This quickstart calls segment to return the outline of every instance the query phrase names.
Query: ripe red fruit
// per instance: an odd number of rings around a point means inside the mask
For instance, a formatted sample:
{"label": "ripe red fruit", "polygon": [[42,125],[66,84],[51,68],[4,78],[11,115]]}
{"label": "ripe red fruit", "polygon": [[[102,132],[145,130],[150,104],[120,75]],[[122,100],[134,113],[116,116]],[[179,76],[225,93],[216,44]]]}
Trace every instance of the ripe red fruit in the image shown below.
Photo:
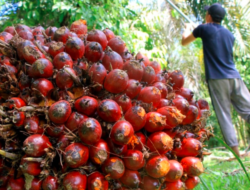
{"label": "ripe red fruit", "polygon": [[128,144],[131,140],[134,135],[134,130],[132,126],[129,122],[122,120],[118,121],[117,121],[113,126],[110,133],[110,137],[115,144],[121,145]]}
{"label": "ripe red fruit", "polygon": [[42,186],[42,182],[44,182],[42,180],[38,178],[34,178],[31,183],[30,189],[28,190],[41,190]]}
{"label": "ripe red fruit", "polygon": [[22,44],[22,46],[20,45],[19,47],[24,49],[20,49],[20,54],[17,55],[21,55],[21,57],[25,59],[28,63],[32,64],[37,60],[43,58],[45,58],[45,56],[35,45],[26,43],[27,44]]}
{"label": "ripe red fruit", "polygon": [[115,36],[113,32],[112,30],[111,32],[111,30],[107,28],[103,30],[103,32],[106,36],[108,42],[110,39],[111,39],[115,37]]}
{"label": "ripe red fruit", "polygon": [[178,180],[174,182],[164,182],[163,187],[162,185],[162,190],[185,190],[186,188],[185,189],[185,184],[180,180]]}
{"label": "ripe red fruit", "polygon": [[60,41],[64,43],[64,45],[67,41],[69,37],[70,32],[68,28],[65,26],[61,26],[63,27],[58,28],[55,32],[53,36],[53,40],[58,41]]}
{"label": "ripe red fruit", "polygon": [[119,106],[115,101],[108,99],[107,99],[100,102],[98,107],[97,110],[99,117],[105,121],[110,122],[114,122],[118,121],[121,117],[122,113],[121,114],[121,110]]}
{"label": "ripe red fruit", "polygon": [[23,30],[31,32],[33,31],[30,29],[31,28],[27,26],[22,24],[17,24],[15,28],[16,32],[18,33]]}
{"label": "ripe red fruit", "polygon": [[123,160],[124,162],[125,167],[130,170],[140,170],[144,165],[145,161],[143,155],[143,153],[141,151],[137,150],[128,150],[124,156]]}
{"label": "ripe red fruit", "polygon": [[154,132],[161,131],[165,128],[166,122],[166,116],[164,116],[157,112],[149,112],[148,114],[147,112],[146,119],[146,124],[144,126],[145,130],[151,133]]}
{"label": "ripe red fruit", "polygon": [[109,73],[106,77],[105,81],[104,82],[104,88],[108,91],[112,93],[120,93],[126,90],[128,83],[129,78],[128,77],[127,73],[124,71],[119,69],[115,69],[110,72]]}
{"label": "ripe red fruit", "polygon": [[37,116],[34,116],[30,117],[26,117],[24,121],[24,124],[23,124],[26,131],[31,134],[41,134],[45,131],[44,130],[42,126],[39,126],[39,118]]}
{"label": "ripe red fruit", "polygon": [[183,86],[184,84],[184,77],[183,73],[179,70],[176,70],[174,71],[169,75],[171,83],[173,84],[173,89],[176,91],[180,90]]}
{"label": "ripe red fruit", "polygon": [[124,64],[123,69],[124,70],[126,71],[130,79],[134,79],[140,81],[141,81],[143,76],[144,70],[142,66],[139,61],[134,60],[130,60],[128,63]]}
{"label": "ripe red fruit", "polygon": [[141,181],[140,188],[144,190],[161,190],[161,184],[159,179],[156,179],[149,176],[143,176],[142,180]]}
{"label": "ripe red fruit", "polygon": [[199,112],[197,107],[192,105],[189,105],[189,109],[186,115],[186,117],[183,121],[182,124],[185,125],[193,123],[196,119],[198,115]]}
{"label": "ripe red fruit", "polygon": [[140,132],[136,132],[138,133],[135,133],[135,139],[133,144],[129,144],[128,147],[130,149],[142,151],[144,146],[145,146],[146,142],[146,138],[144,134]]}
{"label": "ripe red fruit", "polygon": [[67,172],[67,176],[66,174],[63,179],[62,184],[64,188],[64,189],[77,190],[81,190],[86,189],[87,182],[87,178],[86,175],[83,174],[78,171],[72,171],[68,173]]}
{"label": "ripe red fruit", "polygon": [[54,87],[52,83],[50,83],[52,82],[48,80],[43,78],[39,78],[41,79],[37,79],[32,82],[31,87],[32,88],[36,89],[37,90],[46,97],[49,93]]}
{"label": "ripe red fruit", "polygon": [[65,151],[65,148],[70,144],[70,140],[67,136],[63,134],[64,135],[59,136],[59,137],[57,141],[57,145],[56,145],[58,149],[63,150],[61,151]]}
{"label": "ripe red fruit", "polygon": [[146,122],[146,113],[144,109],[140,106],[134,106],[127,110],[127,111],[124,117],[125,117],[125,118],[133,127],[135,131],[138,131],[143,128]]}
{"label": "ripe red fruit", "polygon": [[83,42],[80,38],[76,37],[71,37],[73,38],[69,38],[66,43],[65,48],[65,52],[69,54],[73,60],[75,60],[79,59],[83,57],[85,51],[85,47]]}
{"label": "ripe red fruit", "polygon": [[85,20],[80,19],[78,20],[73,22],[70,27],[70,31],[71,31],[77,34],[78,36],[87,34],[87,24]]}
{"label": "ripe red fruit", "polygon": [[53,67],[52,63],[49,60],[42,58],[37,60],[29,67],[28,72],[29,77],[36,78],[47,78],[52,77],[53,73]]}
{"label": "ripe red fruit", "polygon": [[18,108],[22,108],[20,107],[26,106],[26,104],[21,98],[17,97],[13,97],[7,100],[8,104],[8,108],[11,109],[15,107]]}
{"label": "ripe red fruit", "polygon": [[191,101],[193,97],[194,94],[190,89],[182,87],[181,89],[180,87],[180,89],[176,91],[176,94],[180,95],[186,99],[187,101]]}
{"label": "ripe red fruit", "polygon": [[24,112],[14,111],[13,114],[13,119],[12,120],[16,127],[19,128],[19,127],[23,126],[25,119],[25,113]]}
{"label": "ripe red fruit", "polygon": [[89,96],[84,96],[76,100],[74,106],[75,108],[78,112],[86,115],[89,116],[93,115],[96,111],[98,106],[98,101],[96,99]]}
{"label": "ripe red fruit", "polygon": [[124,114],[128,111],[127,110],[131,108],[132,106],[131,99],[125,94],[121,94],[123,95],[119,95],[114,98],[114,99],[120,107],[121,107]]}
{"label": "ripe red fruit", "polygon": [[110,148],[110,152],[116,155],[124,156],[126,153],[128,149],[128,145],[124,144],[126,145],[119,145],[115,144],[110,138],[108,140],[107,138],[108,147]]}
{"label": "ripe red fruit", "polygon": [[40,163],[38,162],[31,161],[27,161],[23,158],[27,158],[26,157],[25,155],[21,160],[20,164],[19,168],[20,167],[22,172],[30,175],[37,176],[39,175],[42,170],[41,166],[40,168]]}
{"label": "ripe red fruit", "polygon": [[143,78],[142,76],[142,81],[147,83],[147,85],[149,85],[153,83],[155,79],[155,73],[154,69],[150,66],[146,66],[144,69]]}
{"label": "ripe red fruit", "polygon": [[73,67],[73,62],[69,54],[65,53],[66,52],[62,52],[58,54],[54,57],[53,62],[53,64],[56,70],[57,68],[58,70],[63,68],[63,67],[67,65],[68,66],[71,68]]}
{"label": "ripe red fruit", "polygon": [[125,172],[125,167],[123,162],[120,158],[116,157],[110,157],[110,158],[106,160],[102,166],[102,170],[104,174],[109,175],[110,178],[115,179],[120,179],[123,175]]}
{"label": "ripe red fruit", "polygon": [[85,55],[84,55],[87,60],[94,63],[95,62],[99,61],[102,57],[103,53],[103,50],[101,44],[100,44],[97,42],[89,42],[86,46],[85,51]]}
{"label": "ripe red fruit", "polygon": [[64,129],[65,127],[62,123],[61,125],[57,125],[53,126],[55,125],[50,126],[47,128],[46,129],[47,134],[51,137],[53,137],[57,138],[61,136],[62,134],[63,136]]}
{"label": "ripe red fruit", "polygon": [[203,165],[199,158],[193,157],[184,157],[181,161],[181,165],[183,166],[183,170],[185,174],[186,172],[188,176],[192,177],[201,175],[204,171]]}
{"label": "ripe red fruit", "polygon": [[42,35],[43,33],[44,31],[45,33],[45,29],[40,25],[38,25],[38,26],[34,28],[32,32],[34,36],[35,35]]}
{"label": "ripe red fruit", "polygon": [[19,43],[17,46],[17,53],[20,60],[23,60],[24,59],[23,52],[24,47],[29,45],[33,45],[33,43],[32,42],[28,40],[24,40],[24,41]]}
{"label": "ripe red fruit", "polygon": [[49,109],[49,113],[48,114],[51,121],[57,124],[62,124],[66,122],[69,117],[71,113],[71,108],[70,104],[66,101],[65,100],[61,100],[51,105]]}
{"label": "ripe red fruit", "polygon": [[65,50],[63,49],[65,48],[63,43],[62,42],[58,42],[52,41],[52,44],[51,42],[49,46],[48,53],[53,57],[54,57]]}
{"label": "ripe red fruit", "polygon": [[64,159],[67,165],[72,168],[77,168],[87,163],[87,161],[89,157],[89,149],[87,147],[80,143],[73,143],[66,147],[65,152]]}
{"label": "ripe red fruit", "polygon": [[45,190],[57,190],[59,186],[58,181],[59,180],[55,177],[50,175],[48,176],[43,180],[42,185],[42,189]]}
{"label": "ripe red fruit", "polygon": [[173,102],[173,106],[174,106],[184,115],[186,115],[189,109],[189,104],[187,100],[183,98],[176,98],[171,102]]}
{"label": "ripe red fruit", "polygon": [[199,140],[192,138],[184,138],[181,143],[182,143],[181,147],[179,148],[175,148],[174,150],[174,154],[175,152],[176,156],[181,157],[193,156],[194,157],[198,155],[200,153],[202,146],[201,142]]}
{"label": "ripe red fruit", "polygon": [[188,188],[190,190],[195,188],[200,182],[200,181],[199,177],[195,176],[196,177],[189,177],[185,182],[186,188]]}
{"label": "ripe red fruit", "polygon": [[67,121],[65,124],[66,127],[70,130],[74,132],[76,132],[74,131],[79,128],[78,127],[79,124],[82,120],[87,118],[88,117],[77,112],[72,112]]}
{"label": "ripe red fruit", "polygon": [[209,106],[208,102],[204,99],[199,99],[197,102],[197,103],[199,107],[199,109],[204,110],[209,110]]}
{"label": "ripe red fruit", "polygon": [[95,30],[91,30],[88,34],[87,39],[87,41],[94,42],[98,42],[102,47],[103,51],[105,50],[108,43],[106,35],[100,30],[99,30],[93,29]]}
{"label": "ripe red fruit", "polygon": [[155,81],[153,82],[161,82],[165,84],[166,83],[165,74],[166,73],[161,72],[155,75]]}
{"label": "ripe red fruit", "polygon": [[5,28],[4,31],[9,33],[13,35],[13,37],[16,33],[15,32],[15,27],[11,26],[9,26]]}
{"label": "ripe red fruit", "polygon": [[159,178],[163,177],[167,174],[170,169],[170,165],[167,158],[164,156],[155,156],[148,159],[146,164],[145,169],[148,175],[154,178]]}
{"label": "ripe red fruit", "polygon": [[102,91],[104,80],[107,74],[107,72],[105,68],[102,64],[98,63],[94,63],[96,64],[93,64],[90,68],[88,72],[89,77],[90,75],[93,90],[99,92],[101,89]]}
{"label": "ripe red fruit", "polygon": [[161,93],[159,89],[155,87],[151,86],[150,87],[146,87],[141,90],[139,95],[138,100],[140,100],[145,103],[151,104],[152,103],[154,107],[157,107],[160,101],[161,97]]}
{"label": "ripe red fruit", "polygon": [[132,170],[126,169],[124,174],[120,179],[121,183],[126,187],[134,189],[137,189],[139,186],[141,182],[141,178],[139,173],[138,171],[134,171]]}
{"label": "ripe red fruit", "polygon": [[114,51],[108,46],[105,51],[104,56],[102,60],[102,63],[106,69],[106,70],[110,71],[114,69],[122,69],[123,67],[123,60],[121,56],[116,52]]}
{"label": "ripe red fruit", "polygon": [[28,40],[33,41],[34,39],[34,37],[32,33],[28,31],[23,30],[19,32],[18,35],[22,38],[26,40]]}
{"label": "ripe red fruit", "polygon": [[56,76],[56,82],[57,88],[58,86],[61,90],[62,89],[73,87],[72,86],[74,82],[74,79],[72,79],[77,77],[75,72],[72,68],[68,67],[64,67],[63,69],[60,69]]}
{"label": "ripe red fruit", "polygon": [[46,152],[45,148],[46,149],[52,147],[52,145],[49,140],[45,135],[35,134],[26,138],[24,142],[23,143],[23,149],[26,155],[28,156],[35,157],[39,157],[43,156]]}
{"label": "ripe red fruit", "polygon": [[115,37],[113,38],[108,41],[108,46],[114,51],[120,54],[120,55],[124,52],[126,45],[124,41],[120,38],[119,37]]}
{"label": "ripe red fruit", "polygon": [[107,180],[106,181],[104,177],[101,173],[96,171],[96,172],[91,173],[88,177],[88,190],[108,190],[109,188],[109,184]]}
{"label": "ripe red fruit", "polygon": [[6,189],[15,190],[21,190],[25,189],[24,184],[25,186],[25,181],[23,177],[18,178],[16,179],[13,177],[11,177],[8,182],[7,187]]}
{"label": "ripe red fruit", "polygon": [[148,65],[149,67],[150,61],[147,56],[143,54],[140,52],[138,52],[136,56],[135,55],[136,60],[141,60],[141,58],[144,64],[146,68]]}
{"label": "ripe red fruit", "polygon": [[1,32],[0,35],[0,40],[1,40],[8,43],[11,39],[13,36],[13,35],[7,32]]}
{"label": "ripe red fruit", "polygon": [[161,66],[157,61],[154,61],[150,62],[149,66],[150,66],[155,70],[155,74],[157,74],[161,72]]}
{"label": "ripe red fruit", "polygon": [[95,146],[91,146],[89,152],[91,161],[95,164],[101,165],[109,158],[110,154],[109,152],[110,152],[109,146],[108,146],[107,142],[101,139],[95,144],[93,145]]}
{"label": "ripe red fruit", "polygon": [[165,175],[165,180],[168,182],[174,182],[178,180],[182,177],[183,173],[183,168],[181,164],[178,161],[174,160],[169,160],[170,168],[170,169],[166,176]]}
{"label": "ripe red fruit", "polygon": [[131,79],[128,81],[128,84],[127,88],[125,92],[128,97],[132,99],[136,97],[140,92],[142,88],[142,85],[139,83],[140,82],[133,79]]}
{"label": "ripe red fruit", "polygon": [[159,103],[157,108],[159,109],[160,108],[167,106],[169,106],[171,102],[169,100],[165,99],[161,98],[163,99],[160,99],[160,103]]}
{"label": "ripe red fruit", "polygon": [[50,27],[52,26],[48,27],[45,31],[46,35],[51,37],[52,41],[54,38],[54,33],[56,32],[57,28],[58,27]]}
{"label": "ripe red fruit", "polygon": [[152,85],[158,88],[160,90],[161,94],[161,98],[166,99],[168,94],[168,92],[167,88],[165,84],[161,82],[156,82]]}

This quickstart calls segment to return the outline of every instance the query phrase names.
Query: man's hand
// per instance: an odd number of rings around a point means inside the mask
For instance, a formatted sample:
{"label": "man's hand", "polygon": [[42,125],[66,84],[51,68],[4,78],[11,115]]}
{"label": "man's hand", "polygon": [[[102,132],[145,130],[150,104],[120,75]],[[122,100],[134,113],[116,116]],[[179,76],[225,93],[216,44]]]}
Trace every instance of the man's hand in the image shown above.
{"label": "man's hand", "polygon": [[185,23],[185,30],[192,31],[196,26],[192,23]]}
{"label": "man's hand", "polygon": [[195,27],[194,24],[190,23],[185,23],[185,29],[182,35],[182,44],[183,46],[187,45],[196,39],[193,35],[192,32]]}

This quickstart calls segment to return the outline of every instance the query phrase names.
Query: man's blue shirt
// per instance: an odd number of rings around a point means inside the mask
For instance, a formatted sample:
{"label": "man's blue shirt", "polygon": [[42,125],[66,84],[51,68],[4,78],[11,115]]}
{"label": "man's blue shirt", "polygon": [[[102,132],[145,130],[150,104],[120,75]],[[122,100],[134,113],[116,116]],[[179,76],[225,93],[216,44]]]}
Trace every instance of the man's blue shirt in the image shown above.
{"label": "man's blue shirt", "polygon": [[195,38],[199,37],[202,39],[204,56],[205,68],[206,80],[213,79],[239,78],[241,78],[239,73],[235,67],[233,60],[233,46],[235,38],[231,32],[219,24],[213,23],[209,23],[207,24],[203,24],[194,29],[193,34]]}

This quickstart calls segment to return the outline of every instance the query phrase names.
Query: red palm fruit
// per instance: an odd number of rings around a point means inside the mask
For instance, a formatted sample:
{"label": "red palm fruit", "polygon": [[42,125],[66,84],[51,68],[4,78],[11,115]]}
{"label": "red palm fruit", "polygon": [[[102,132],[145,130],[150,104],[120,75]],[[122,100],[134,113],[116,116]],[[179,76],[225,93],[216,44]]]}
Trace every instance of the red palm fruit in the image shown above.
{"label": "red palm fruit", "polygon": [[186,188],[185,189],[185,184],[180,180],[178,180],[174,182],[164,182],[163,187],[162,185],[162,190],[185,190]]}
{"label": "red palm fruit", "polygon": [[149,86],[151,87],[146,87],[141,90],[139,95],[138,100],[140,100],[145,103],[151,104],[152,103],[154,107],[157,107],[160,101],[161,97],[161,93],[159,89],[153,86]]}
{"label": "red palm fruit", "polygon": [[128,84],[127,88],[125,92],[128,97],[132,99],[136,97],[140,92],[142,88],[142,85],[139,83],[140,82],[133,79],[131,79],[128,81]]}
{"label": "red palm fruit", "polygon": [[141,182],[141,178],[139,173],[138,171],[134,171],[132,170],[126,169],[124,174],[120,179],[121,183],[126,187],[134,189],[137,189],[139,186]]}
{"label": "red palm fruit", "polygon": [[103,30],[103,32],[106,36],[108,42],[110,39],[111,39],[115,37],[115,36],[113,32],[112,30],[111,32],[111,30],[107,28]]}
{"label": "red palm fruit", "polygon": [[31,87],[32,89],[36,89],[37,90],[46,97],[49,93],[54,87],[51,81],[48,80],[43,78],[39,78],[41,79],[37,79],[32,82]]}
{"label": "red palm fruit", "polygon": [[61,125],[50,126],[46,128],[46,131],[49,136],[52,137],[58,138],[59,136],[60,138],[61,134],[62,136],[64,131],[65,125],[61,124]]}
{"label": "red palm fruit", "polygon": [[97,62],[102,59],[101,58],[103,54],[103,50],[101,44],[100,44],[97,42],[89,42],[86,46],[85,51],[85,55],[84,55],[87,60],[94,63],[95,62]]}
{"label": "red palm fruit", "polygon": [[13,177],[11,177],[8,182],[7,187],[6,189],[11,190],[21,190],[25,189],[25,181],[23,177],[17,178],[16,179]]}
{"label": "red palm fruit", "polygon": [[43,180],[42,185],[42,189],[45,190],[57,190],[59,186],[58,179],[55,177],[50,175],[48,176]]}
{"label": "red palm fruit", "polygon": [[126,45],[124,41],[119,37],[115,37],[111,39],[108,41],[108,46],[114,51],[120,54],[120,55],[125,51]]}
{"label": "red palm fruit", "polygon": [[83,143],[87,144],[92,145],[96,143],[101,139],[102,133],[102,128],[100,124],[96,119],[92,118],[87,118],[83,120],[78,124],[78,134]]}
{"label": "red palm fruit", "polygon": [[11,65],[12,67],[11,61],[12,60],[8,57],[4,55],[0,54],[0,64],[3,65]]}
{"label": "red palm fruit", "polygon": [[123,60],[121,56],[116,52],[114,51],[108,46],[105,51],[104,56],[102,60],[102,63],[106,69],[106,70],[110,71],[114,69],[122,69],[123,67]]}
{"label": "red palm fruit", "polygon": [[31,185],[29,189],[30,190],[41,190],[42,186],[42,180],[38,178],[34,178],[31,183]]}
{"label": "red palm fruit", "polygon": [[181,88],[175,92],[176,94],[180,95],[186,99],[187,101],[191,101],[193,97],[194,94],[190,89],[182,87],[183,88]]}
{"label": "red palm fruit", "polygon": [[24,112],[14,111],[13,114],[12,122],[14,123],[17,128],[21,128],[19,127],[23,126],[25,119],[25,113]]}
{"label": "red palm fruit", "polygon": [[24,47],[29,45],[33,45],[33,43],[32,42],[28,40],[24,40],[24,41],[19,43],[17,46],[17,52],[19,59],[23,60],[24,59],[23,52]]}
{"label": "red palm fruit", "polygon": [[178,133],[178,132],[173,129],[165,129],[164,132],[170,136],[170,137],[174,139]]}
{"label": "red palm fruit", "polygon": [[137,150],[128,150],[124,156],[123,161],[126,168],[130,170],[139,170],[144,166],[145,162],[143,155],[143,154],[141,151]]}
{"label": "red palm fruit", "polygon": [[26,106],[26,104],[21,98],[17,97],[13,97],[11,98],[6,101],[8,105],[8,108],[11,109],[15,107],[18,108],[22,108],[20,107]]}
{"label": "red palm fruit", "polygon": [[171,102],[173,102],[173,106],[174,106],[184,115],[186,115],[189,109],[189,104],[187,100],[183,98],[176,98]]}
{"label": "red palm fruit", "polygon": [[43,33],[44,31],[45,33],[45,29],[41,26],[40,25],[36,27],[35,27],[32,32],[33,35],[42,35]]}
{"label": "red palm fruit", "polygon": [[174,150],[174,154],[175,152],[176,156],[181,157],[186,157],[191,156],[195,157],[200,153],[202,146],[201,142],[199,140],[192,138],[184,138],[181,143],[182,143],[181,147],[179,148],[175,148]]}
{"label": "red palm fruit", "polygon": [[66,52],[62,52],[58,54],[54,57],[53,62],[53,64],[56,70],[57,68],[58,70],[63,68],[63,67],[67,65],[68,66],[70,67],[68,68],[73,68],[73,62],[69,54],[65,53]]}
{"label": "red palm fruit", "polygon": [[65,48],[65,52],[69,54],[73,60],[75,60],[79,59],[83,57],[85,51],[85,47],[83,42],[80,38],[76,37],[71,37],[73,38],[69,38],[66,43]]}
{"label": "red palm fruit", "polygon": [[74,32],[75,33],[79,36],[79,35],[83,35],[87,34],[87,24],[86,20],[79,19],[79,20],[73,22],[70,27],[70,31]]}
{"label": "red palm fruit", "polygon": [[64,176],[62,183],[63,188],[66,190],[66,189],[75,190],[85,190],[86,188],[87,183],[87,179],[86,175],[85,175],[78,171],[70,171],[72,172],[68,172],[67,175]]}
{"label": "red palm fruit", "polygon": [[150,135],[147,140],[147,142],[146,144],[150,151],[153,152],[157,151],[158,152],[161,154],[165,153],[171,150],[172,150],[173,146],[173,139],[164,132],[160,131],[159,132],[155,132]]}
{"label": "red palm fruit", "polygon": [[67,121],[65,124],[65,125],[69,130],[74,131],[79,128],[78,127],[79,124],[82,120],[87,118],[88,117],[84,115],[77,112],[72,112]]}
{"label": "red palm fruit", "polygon": [[168,160],[167,157],[163,156],[154,156],[148,159],[146,164],[145,169],[148,175],[154,178],[160,178],[166,176],[166,175],[170,169],[170,165]]}
{"label": "red palm fruit", "polygon": [[34,37],[32,33],[28,31],[23,30],[19,32],[18,35],[22,38],[26,40],[28,40],[33,41],[34,39]]}
{"label": "red palm fruit", "polygon": [[26,118],[28,117],[26,117],[24,121],[24,124],[23,124],[26,131],[31,134],[33,133],[34,134],[43,134],[44,130],[42,126],[39,126],[39,118],[37,116],[33,116],[31,117]]}
{"label": "red palm fruit", "polygon": [[124,117],[133,127],[134,129],[134,131],[138,131],[143,128],[146,122],[146,113],[143,107],[139,106],[134,106],[127,110],[127,111]]}
{"label": "red palm fruit", "polygon": [[157,112],[165,116],[166,116],[166,124],[165,128],[167,129],[171,129],[182,123],[182,122],[185,117],[185,116],[181,114],[181,113],[176,107],[170,106],[165,106],[167,107],[163,107],[157,110]]}
{"label": "red palm fruit", "polygon": [[63,67],[63,68],[59,70],[56,76],[56,83],[57,87],[59,87],[60,89],[71,88],[74,83],[74,78],[76,78],[77,77],[75,72],[72,68],[68,67]]}
{"label": "red palm fruit", "polygon": [[124,114],[128,111],[127,110],[131,108],[132,106],[131,99],[125,94],[121,94],[123,95],[119,95],[114,98],[114,99],[120,107],[121,107]]}
{"label": "red palm fruit", "polygon": [[161,82],[165,84],[166,82],[165,75],[166,74],[161,72],[155,75],[155,81],[153,82]]}
{"label": "red palm fruit", "polygon": [[197,102],[197,103],[199,107],[199,109],[204,110],[209,110],[209,106],[208,102],[204,99],[199,99]]}
{"label": "red palm fruit", "polygon": [[121,121],[117,121],[113,126],[110,133],[110,137],[115,144],[121,145],[128,144],[131,140],[134,135],[134,130],[132,125],[128,122],[124,120],[119,120]]}
{"label": "red palm fruit", "polygon": [[108,147],[110,148],[110,152],[115,154],[117,155],[124,156],[126,153],[128,149],[128,145],[118,145],[114,143],[111,139],[107,139]]}
{"label": "red palm fruit", "polygon": [[21,168],[21,170],[24,174],[28,174],[34,176],[38,176],[42,170],[42,168],[40,166],[41,163],[40,162],[30,161],[25,160],[25,158],[28,156],[23,156],[25,157],[22,157],[19,167]]}
{"label": "red palm fruit", "polygon": [[101,173],[96,171],[96,172],[91,173],[88,177],[88,181],[87,184],[88,184],[87,189],[90,190],[108,190],[109,188],[109,184],[107,180],[105,180],[105,178]]}
{"label": "red palm fruit", "polygon": [[48,112],[49,119],[53,122],[57,124],[62,124],[66,122],[69,117],[71,113],[71,108],[70,103],[64,100],[60,100],[62,101],[58,101],[51,105]]}
{"label": "red palm fruit", "polygon": [[28,72],[29,77],[36,78],[47,78],[52,77],[53,73],[53,67],[52,63],[49,60],[42,58],[37,60],[29,67]]}
{"label": "red palm fruit", "polygon": [[126,71],[130,79],[134,79],[140,81],[141,81],[143,76],[144,70],[142,66],[139,61],[134,60],[130,60],[128,63],[124,64],[123,69],[124,70]]}
{"label": "red palm fruit", "polygon": [[133,57],[133,54],[131,53],[127,50],[125,50],[121,55],[122,58],[124,63],[126,63],[130,61]]}
{"label": "red palm fruit", "polygon": [[63,49],[65,48],[63,43],[62,42],[58,42],[52,41],[52,44],[51,42],[49,46],[48,53],[53,57],[54,57],[65,50]]}
{"label": "red palm fruit", "polygon": [[154,69],[150,66],[146,66],[144,69],[143,78],[142,76],[142,81],[147,83],[149,85],[153,83],[155,79],[155,73]]}
{"label": "red palm fruit", "polygon": [[157,62],[157,61],[154,61],[150,62],[149,66],[150,66],[155,70],[155,74],[157,74],[161,72],[161,67],[160,63]]}
{"label": "red palm fruit", "polygon": [[195,188],[200,182],[200,181],[199,177],[195,176],[193,177],[189,177],[185,182],[186,188],[190,190]]}
{"label": "red palm fruit", "polygon": [[107,71],[103,65],[99,63],[94,63],[96,64],[93,64],[90,68],[88,72],[89,77],[90,75],[92,86],[93,84],[92,88],[94,91],[99,92],[101,89],[102,91],[104,80],[107,74]]}
{"label": "red palm fruit", "polygon": [[0,40],[1,40],[7,43],[12,39],[13,35],[7,32],[1,32],[0,35]]}
{"label": "red palm fruit", "polygon": [[199,158],[193,157],[184,157],[181,161],[181,165],[183,166],[183,170],[188,176],[192,177],[201,175],[204,171],[203,165]]}
{"label": "red palm fruit", "polygon": [[174,160],[169,160],[170,168],[170,169],[166,176],[165,175],[165,180],[168,182],[174,182],[178,180],[182,177],[183,173],[183,168],[181,164],[178,161]]}
{"label": "red palm fruit", "polygon": [[166,116],[164,116],[157,112],[149,112],[148,114],[147,112],[146,119],[146,124],[144,126],[145,130],[151,133],[154,132],[161,131],[165,128],[166,122]]}
{"label": "red palm fruit", "polygon": [[96,99],[89,96],[84,96],[76,100],[74,106],[75,108],[78,112],[86,115],[89,116],[93,115],[96,111],[98,106],[98,101]]}
{"label": "red palm fruit", "polygon": [[66,26],[61,26],[63,27],[58,28],[55,32],[53,36],[53,40],[58,41],[60,41],[64,43],[65,45],[67,41],[68,40],[70,31],[69,30]]}
{"label": "red palm fruit", "polygon": [[[34,37],[34,41],[39,44],[40,44],[43,48],[46,41],[45,37],[42,35],[35,35]],[[47,47],[47,46],[46,45],[46,47]],[[47,51],[46,50],[46,52],[47,52]]]}
{"label": "red palm fruit", "polygon": [[65,152],[64,159],[67,165],[72,168],[77,168],[85,164],[86,164],[87,161],[89,157],[89,149],[87,147],[80,143],[73,143],[66,147]]}
{"label": "red palm fruit", "polygon": [[88,34],[87,39],[87,41],[94,42],[98,42],[102,47],[103,51],[105,50],[108,43],[106,35],[100,30],[99,30],[93,29],[95,30],[91,30]]}
{"label": "red palm fruit", "polygon": [[57,141],[57,148],[63,151],[65,151],[65,148],[69,145],[71,141],[70,140],[67,136],[63,134],[64,135],[59,136],[59,137]]}
{"label": "red palm fruit", "polygon": [[147,56],[143,54],[140,52],[139,51],[135,57],[137,61],[138,60],[144,59],[142,60],[146,68],[148,65],[149,67],[150,61]]}
{"label": "red palm fruit", "polygon": [[144,190],[161,190],[161,184],[159,179],[156,179],[149,176],[143,176],[143,178],[141,180],[140,188]]}
{"label": "red palm fruit", "polygon": [[27,26],[22,24],[17,24],[15,28],[16,32],[18,33],[23,30],[31,32],[33,31]]}
{"label": "red palm fruit", "polygon": [[107,142],[101,139],[96,143],[95,142],[94,146],[91,146],[89,150],[89,155],[91,160],[94,164],[101,165],[109,158],[110,154],[109,152],[110,152],[109,146],[108,146]]}
{"label": "red palm fruit", "polygon": [[78,76],[80,77],[84,74],[82,73],[86,74],[88,72],[89,66],[88,62],[86,61],[84,61],[80,59],[77,59],[79,60],[73,62],[73,68],[77,75]]}
{"label": "red palm fruit", "polygon": [[109,175],[110,178],[113,179],[120,179],[123,175],[125,172],[125,167],[123,162],[120,158],[116,157],[110,157],[110,158],[106,160],[102,166],[102,170],[104,174]]}
{"label": "red palm fruit", "polygon": [[45,135],[35,134],[28,137],[27,137],[23,143],[23,149],[25,153],[27,156],[36,157],[40,157],[44,155],[45,155],[46,151],[44,150],[52,147],[52,145],[49,140]]}
{"label": "red palm fruit", "polygon": [[133,144],[131,142],[128,146],[129,150],[130,149],[142,151],[144,146],[145,146],[146,142],[146,138],[144,134],[140,132],[136,132],[138,133],[135,133],[135,137],[136,139]]}
{"label": "red palm fruit", "polygon": [[14,36],[16,34],[15,29],[15,27],[11,26],[9,26],[5,28],[4,31],[9,33]]}
{"label": "red palm fruit", "polygon": [[199,112],[197,107],[192,105],[189,105],[189,109],[186,115],[186,117],[183,121],[182,124],[185,125],[193,123],[196,119],[198,115]]}
{"label": "red palm fruit", "polygon": [[165,84],[161,82],[156,82],[152,85],[158,88],[160,90],[161,94],[161,98],[166,99],[168,94],[168,90]]}
{"label": "red palm fruit", "polygon": [[125,91],[128,85],[129,78],[126,72],[122,70],[118,69],[115,69],[110,72],[109,73],[106,77],[104,83],[104,88],[108,91],[112,93],[121,93]]}
{"label": "red palm fruit", "polygon": [[184,77],[183,73],[179,70],[176,70],[172,72],[169,77],[170,77],[170,80],[173,85],[173,89],[176,91],[180,90],[182,88],[184,84]]}
{"label": "red palm fruit", "polygon": [[45,56],[36,46],[31,44],[29,45],[28,46],[28,42],[27,44],[23,44],[23,49],[20,51],[23,53],[21,53],[23,57],[28,63],[32,64],[36,61],[42,58],[45,58]]}
{"label": "red palm fruit", "polygon": [[119,106],[115,101],[108,99],[101,101],[98,106],[97,111],[97,112],[101,119],[108,122],[114,122],[118,121],[121,117],[122,113],[121,114],[121,110]]}
{"label": "red palm fruit", "polygon": [[159,109],[160,108],[167,106],[168,106],[172,103],[168,100],[163,98],[162,99],[161,98],[157,108]]}
{"label": "red palm fruit", "polygon": [[57,27],[50,27],[52,26],[48,27],[45,31],[46,35],[51,37],[52,40],[55,39],[53,38],[56,31],[57,31]]}

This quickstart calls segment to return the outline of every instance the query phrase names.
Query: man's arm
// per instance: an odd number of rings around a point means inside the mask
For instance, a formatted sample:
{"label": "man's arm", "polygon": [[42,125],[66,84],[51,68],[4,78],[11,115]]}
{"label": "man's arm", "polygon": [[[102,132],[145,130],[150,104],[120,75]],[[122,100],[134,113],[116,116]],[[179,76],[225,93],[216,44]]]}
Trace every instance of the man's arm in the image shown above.
{"label": "man's arm", "polygon": [[185,29],[182,35],[182,44],[183,46],[187,45],[192,42],[196,39],[193,34],[192,32],[193,26],[190,24],[185,24]]}

